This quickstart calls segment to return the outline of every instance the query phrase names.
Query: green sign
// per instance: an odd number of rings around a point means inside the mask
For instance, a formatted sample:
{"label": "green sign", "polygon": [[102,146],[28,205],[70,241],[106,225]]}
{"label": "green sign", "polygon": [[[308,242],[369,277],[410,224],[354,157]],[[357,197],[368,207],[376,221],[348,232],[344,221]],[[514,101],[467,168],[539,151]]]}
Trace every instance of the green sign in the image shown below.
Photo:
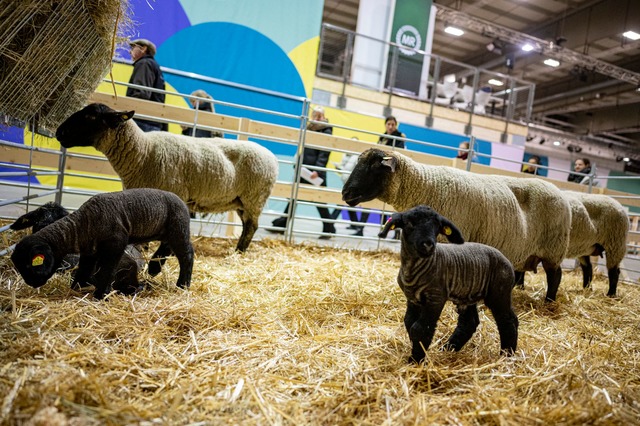
{"label": "green sign", "polygon": [[397,0],[395,4],[390,42],[397,44],[398,48],[391,47],[389,54],[389,59],[387,67],[387,78],[386,86],[418,94],[424,58],[423,54],[419,54],[414,50],[424,50],[427,37],[431,10],[432,0]]}

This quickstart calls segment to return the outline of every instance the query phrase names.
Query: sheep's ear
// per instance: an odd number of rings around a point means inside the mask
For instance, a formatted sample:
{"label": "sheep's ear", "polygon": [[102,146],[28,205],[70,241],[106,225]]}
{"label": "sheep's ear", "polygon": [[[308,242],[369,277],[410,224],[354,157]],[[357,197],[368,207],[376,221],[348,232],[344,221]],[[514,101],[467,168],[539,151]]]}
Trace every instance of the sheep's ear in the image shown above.
{"label": "sheep's ear", "polygon": [[395,172],[396,167],[397,163],[397,159],[395,157],[391,156],[384,156],[382,159],[381,164],[386,167],[390,168],[392,172]]}
{"label": "sheep's ear", "polygon": [[389,217],[382,230],[378,235],[379,238],[386,238],[389,231],[395,229],[396,227],[401,228],[403,227],[402,216],[397,213]]}
{"label": "sheep's ear", "polygon": [[31,227],[36,223],[38,212],[33,211],[20,216],[11,226],[10,224],[10,229],[15,230],[22,230]]}
{"label": "sheep's ear", "polygon": [[442,216],[440,220],[441,224],[440,233],[444,235],[451,243],[458,244],[462,244],[465,242],[461,232],[454,224],[447,219]]}
{"label": "sheep's ear", "polygon": [[131,111],[123,112],[114,111],[112,112],[105,112],[102,116],[106,124],[111,128],[115,129],[121,124],[130,119],[133,118],[135,111]]}

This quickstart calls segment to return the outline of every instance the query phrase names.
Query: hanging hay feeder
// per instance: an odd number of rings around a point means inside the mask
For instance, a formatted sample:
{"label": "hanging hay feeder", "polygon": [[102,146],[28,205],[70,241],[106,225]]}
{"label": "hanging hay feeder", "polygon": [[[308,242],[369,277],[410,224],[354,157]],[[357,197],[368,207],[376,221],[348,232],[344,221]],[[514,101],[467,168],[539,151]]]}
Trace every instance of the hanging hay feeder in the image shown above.
{"label": "hanging hay feeder", "polygon": [[114,41],[119,28],[128,23],[126,1],[114,0],[75,0],[71,1],[23,0],[9,0],[0,10],[0,91],[3,95],[0,99],[0,113],[27,122],[35,118],[40,126],[55,128],[71,113],[80,109],[105,75],[111,62]]}

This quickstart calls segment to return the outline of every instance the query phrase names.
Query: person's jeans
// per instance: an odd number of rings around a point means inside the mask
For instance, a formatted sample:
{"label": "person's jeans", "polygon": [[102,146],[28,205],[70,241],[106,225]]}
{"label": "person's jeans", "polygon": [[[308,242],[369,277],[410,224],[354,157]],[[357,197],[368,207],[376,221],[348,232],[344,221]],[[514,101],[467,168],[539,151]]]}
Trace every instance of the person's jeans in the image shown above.
{"label": "person's jeans", "polygon": [[145,120],[134,119],[139,128],[145,132],[158,131],[162,130],[162,126],[161,123],[152,122]]}

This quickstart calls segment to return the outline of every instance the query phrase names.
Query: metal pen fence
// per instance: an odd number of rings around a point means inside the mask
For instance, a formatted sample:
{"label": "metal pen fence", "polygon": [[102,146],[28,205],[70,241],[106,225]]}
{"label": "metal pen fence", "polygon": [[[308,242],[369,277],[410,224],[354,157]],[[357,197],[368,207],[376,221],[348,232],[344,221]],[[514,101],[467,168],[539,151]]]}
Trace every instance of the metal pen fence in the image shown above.
{"label": "metal pen fence", "polygon": [[[398,241],[377,239],[379,224],[368,222],[363,236],[355,236],[348,233],[349,220],[338,217],[328,220],[315,216],[315,207],[325,206],[341,211],[366,212],[382,216],[392,212],[392,207],[379,203],[364,207],[348,207],[341,202],[340,187],[333,185],[325,189],[299,183],[303,150],[308,147],[356,155],[370,145],[368,143],[316,134],[312,138],[306,128],[310,103],[307,98],[295,98],[300,104],[299,114],[288,114],[215,100],[214,103],[231,106],[239,111],[258,111],[263,114],[284,117],[299,123],[295,128],[254,121],[244,122],[239,118],[237,126],[211,125],[212,118],[220,115],[193,111],[189,107],[164,109],[162,114],[157,113],[158,106],[148,102],[118,98],[113,106],[134,104],[139,106],[140,117],[174,124],[191,125],[206,129],[223,131],[227,137],[263,141],[295,148],[294,156],[279,156],[280,172],[276,186],[261,217],[258,238],[266,238],[271,219],[283,215],[282,205],[291,202],[290,220],[284,234],[285,239],[292,242],[306,241],[324,234],[315,230],[323,219],[338,226],[338,232],[331,241],[321,243],[375,250],[383,248],[398,249]],[[0,218],[11,221],[21,214],[48,201],[54,200],[73,210],[89,197],[119,185],[119,180],[102,155],[81,154],[61,149],[41,148],[34,142],[38,136],[34,131],[25,145],[0,140],[0,148],[9,153],[8,158],[3,155],[2,166],[10,171],[0,173],[0,185],[2,192],[0,203]],[[218,215],[214,217],[199,217],[193,220],[192,230],[196,235],[219,236],[230,236],[237,232],[241,224],[230,215]],[[505,173],[500,170],[467,162],[459,163],[452,159],[419,153],[420,157],[433,164],[449,165],[483,173]],[[634,231],[629,236],[628,257],[637,266],[640,235],[637,230],[639,214],[631,213],[631,220]],[[637,205],[640,197],[629,194],[611,194],[625,205],[630,201]],[[470,159],[475,155],[494,157],[476,152],[475,139],[472,135],[468,151]],[[424,141],[406,139],[417,144],[448,149],[454,148]],[[363,129],[334,125],[334,127],[381,136],[381,134]],[[338,176],[345,173],[329,167],[313,168]],[[640,274],[640,267],[622,268],[628,276]],[[166,96],[178,96],[188,99],[190,95],[171,92]],[[640,183],[640,177],[608,177],[608,179],[636,179]],[[563,189],[576,187],[565,183],[555,182]],[[74,184],[73,180],[83,180],[93,183]],[[196,75],[189,73],[189,77],[204,82]],[[102,99],[109,99],[108,95],[94,95]],[[186,113],[192,113],[192,119],[186,120]],[[7,180],[11,178],[21,177],[23,181]],[[4,247],[1,254],[7,254],[9,248]],[[599,188],[588,186],[590,192]],[[37,177],[49,177],[39,182]],[[0,231],[5,232],[8,226],[3,226]]]}

